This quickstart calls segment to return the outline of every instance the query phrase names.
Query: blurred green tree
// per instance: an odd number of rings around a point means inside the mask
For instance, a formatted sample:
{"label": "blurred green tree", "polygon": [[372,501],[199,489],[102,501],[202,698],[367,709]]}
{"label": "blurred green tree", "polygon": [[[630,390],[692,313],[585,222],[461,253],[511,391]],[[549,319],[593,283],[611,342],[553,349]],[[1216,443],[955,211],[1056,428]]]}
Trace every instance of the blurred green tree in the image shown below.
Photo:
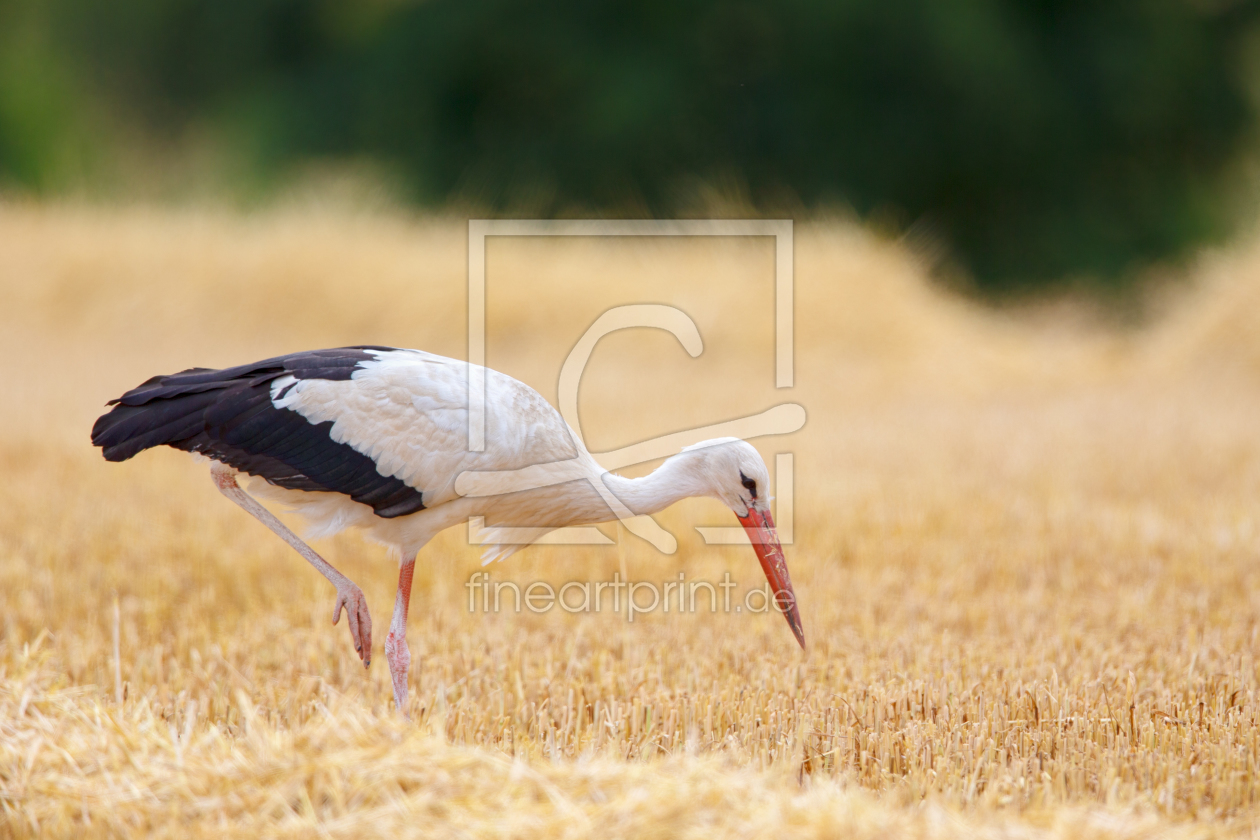
{"label": "blurred green tree", "polygon": [[[677,213],[699,183],[736,181],[765,212],[829,201],[932,226],[983,287],[993,290],[1083,275],[1114,281],[1138,265],[1179,255],[1229,229],[1228,175],[1256,124],[1243,67],[1259,4],[1250,0],[801,0],[779,2],[521,0],[379,0],[357,4],[318,0],[50,0],[50,37],[103,96],[147,120],[153,132],[174,132],[193,121],[228,126],[265,174],[314,156],[371,156],[386,163],[415,200],[436,204],[457,196],[503,209],[527,200],[536,213],[582,207],[607,212]],[[23,131],[0,128],[0,166],[28,183],[40,178],[5,139]]]}

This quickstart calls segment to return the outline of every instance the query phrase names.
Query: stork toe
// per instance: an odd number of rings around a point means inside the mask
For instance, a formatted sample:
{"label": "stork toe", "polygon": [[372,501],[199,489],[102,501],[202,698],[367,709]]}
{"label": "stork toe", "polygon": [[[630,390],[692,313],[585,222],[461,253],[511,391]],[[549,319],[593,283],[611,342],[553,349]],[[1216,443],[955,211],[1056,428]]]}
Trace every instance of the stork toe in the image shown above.
{"label": "stork toe", "polygon": [[363,592],[357,586],[351,585],[338,590],[338,596],[334,606],[333,624],[338,624],[343,607],[346,612],[349,628],[355,648],[366,668],[371,665],[371,618]]}

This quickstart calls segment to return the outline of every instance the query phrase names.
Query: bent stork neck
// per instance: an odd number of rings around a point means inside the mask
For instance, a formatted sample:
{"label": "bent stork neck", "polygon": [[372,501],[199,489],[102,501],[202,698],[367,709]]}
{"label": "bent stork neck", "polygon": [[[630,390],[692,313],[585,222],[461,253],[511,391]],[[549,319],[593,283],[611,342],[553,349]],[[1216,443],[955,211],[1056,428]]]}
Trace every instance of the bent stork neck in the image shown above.
{"label": "bent stork neck", "polygon": [[694,469],[694,461],[684,453],[672,457],[649,475],[639,478],[626,478],[607,471],[601,476],[606,487],[635,515],[654,514],[685,498],[709,495],[709,488]]}

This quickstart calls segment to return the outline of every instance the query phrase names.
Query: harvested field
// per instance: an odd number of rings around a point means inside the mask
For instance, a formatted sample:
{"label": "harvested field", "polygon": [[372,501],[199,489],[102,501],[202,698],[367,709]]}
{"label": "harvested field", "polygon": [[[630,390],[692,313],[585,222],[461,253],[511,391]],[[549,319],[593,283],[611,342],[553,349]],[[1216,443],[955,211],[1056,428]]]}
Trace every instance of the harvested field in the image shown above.
{"label": "harvested field", "polygon": [[[595,452],[797,401],[810,418],[800,433],[754,441],[773,468],[777,453],[793,454],[791,567],[810,649],[802,654],[781,617],[750,608],[762,574],[747,546],[706,546],[693,527],[736,525],[719,502],[689,500],[658,518],[680,543],[669,557],[612,525],[609,546],[535,546],[484,569],[463,528],[446,531],[420,555],[411,615],[412,721],[397,718],[380,648],[393,599],[397,563],[381,547],[347,534],[316,546],[366,592],[376,623],[377,663],[365,673],[342,626],[329,626],[333,589],[292,551],[216,493],[204,466],[169,448],[110,465],[87,442],[103,403],[150,376],[194,366],[226,366],[299,349],[372,342],[466,356],[466,229],[461,221],[306,208],[257,214],[0,204],[0,585],[0,836],[309,836],[1246,837],[1260,824],[1257,643],[1260,573],[1260,249],[1244,243],[1191,269],[1191,279],[1139,326],[1112,326],[1071,305],[1017,313],[988,310],[931,286],[911,253],[837,221],[796,225],[795,388],[774,389],[773,246],[765,239],[493,239],[487,252],[488,363],[556,399],[557,372],[573,343],[606,307],[628,303],[671,303],[695,319],[706,349],[693,360],[663,331],[627,330],[602,340],[583,379],[580,407],[586,440]],[[735,581],[731,608],[663,611],[483,609],[465,585],[479,571],[504,584],[582,581]]]}

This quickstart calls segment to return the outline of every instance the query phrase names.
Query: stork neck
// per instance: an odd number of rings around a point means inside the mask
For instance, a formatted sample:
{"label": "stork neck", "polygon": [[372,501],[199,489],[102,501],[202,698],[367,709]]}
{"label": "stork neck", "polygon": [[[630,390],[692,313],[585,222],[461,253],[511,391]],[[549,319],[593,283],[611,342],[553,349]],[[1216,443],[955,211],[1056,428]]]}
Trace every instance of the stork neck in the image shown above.
{"label": "stork neck", "polygon": [[620,501],[636,515],[654,514],[683,499],[693,496],[707,495],[707,488],[702,487],[693,472],[687,469],[687,459],[677,454],[648,475],[640,478],[626,478],[610,472],[602,475],[604,483]]}

